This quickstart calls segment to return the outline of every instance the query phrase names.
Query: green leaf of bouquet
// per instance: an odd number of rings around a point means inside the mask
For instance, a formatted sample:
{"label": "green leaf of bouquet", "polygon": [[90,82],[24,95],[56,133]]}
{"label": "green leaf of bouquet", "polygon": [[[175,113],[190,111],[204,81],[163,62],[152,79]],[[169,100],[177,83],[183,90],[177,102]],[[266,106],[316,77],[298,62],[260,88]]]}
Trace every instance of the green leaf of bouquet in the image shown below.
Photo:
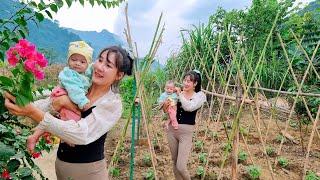
{"label": "green leaf of bouquet", "polygon": [[25,33],[21,30],[18,30],[19,33],[22,38],[25,38],[26,37]]}
{"label": "green leaf of bouquet", "polygon": [[11,72],[12,72],[13,76],[16,77],[19,73],[20,72],[18,68],[14,68]]}
{"label": "green leaf of bouquet", "polygon": [[33,101],[32,90],[32,85],[34,81],[34,78],[32,74],[30,73],[25,73],[22,77],[21,81],[19,87],[20,85],[19,91],[18,93],[22,95],[29,100],[28,101],[28,102]]}
{"label": "green leaf of bouquet", "polygon": [[4,53],[2,52],[0,52],[0,61],[4,61]]}
{"label": "green leaf of bouquet", "polygon": [[13,156],[15,154],[15,150],[11,147],[4,144],[5,143],[0,142],[0,161],[4,161],[5,162],[9,160],[11,156]]}
{"label": "green leaf of bouquet", "polygon": [[16,97],[16,101],[17,105],[22,106],[28,105],[27,104],[31,101],[23,95],[22,94],[18,94]]}
{"label": "green leaf of bouquet", "polygon": [[8,163],[7,165],[9,172],[14,172],[18,169],[20,165],[20,161],[16,159],[11,159]]}
{"label": "green leaf of bouquet", "polygon": [[0,76],[0,85],[5,86],[7,86],[12,87],[13,85],[13,83],[12,79],[9,78],[5,76]]}
{"label": "green leaf of bouquet", "polygon": [[10,47],[10,45],[6,42],[2,42],[2,44],[1,44],[5,49],[9,49]]}

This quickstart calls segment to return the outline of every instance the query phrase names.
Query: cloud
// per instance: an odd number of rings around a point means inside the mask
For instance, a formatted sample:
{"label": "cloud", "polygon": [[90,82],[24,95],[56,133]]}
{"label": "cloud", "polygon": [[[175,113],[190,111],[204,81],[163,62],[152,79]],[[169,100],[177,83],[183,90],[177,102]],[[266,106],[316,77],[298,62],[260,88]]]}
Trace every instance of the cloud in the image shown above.
{"label": "cloud", "polygon": [[111,32],[114,32],[114,27],[115,21],[118,15],[118,8],[110,9],[106,9],[102,6],[97,6],[96,4],[93,8],[87,1],[84,7],[78,2],[74,2],[70,8],[63,6],[54,17],[54,19],[59,21],[59,25],[62,27],[67,27],[72,28],[77,30],[90,31],[102,31],[104,28]]}
{"label": "cloud", "polygon": [[[157,53],[157,57],[160,61],[160,63],[164,64],[166,60],[170,55],[173,52],[178,50],[181,44],[180,31],[182,29],[191,29],[193,24],[197,24],[208,21],[208,19],[216,10],[220,6],[226,9],[243,9],[251,5],[251,0],[243,0],[240,2],[232,0],[217,1],[209,0],[203,0],[199,1],[193,0],[163,0],[159,1],[151,0],[146,1],[144,0],[129,0],[129,7],[128,11],[131,33],[134,41],[137,42],[139,56],[145,56],[149,50],[156,27],[157,21],[162,11],[163,13],[163,21],[165,24],[165,30],[162,43]],[[115,23],[115,33],[125,38],[123,33],[125,25],[124,8],[124,4],[120,9],[119,15]]]}

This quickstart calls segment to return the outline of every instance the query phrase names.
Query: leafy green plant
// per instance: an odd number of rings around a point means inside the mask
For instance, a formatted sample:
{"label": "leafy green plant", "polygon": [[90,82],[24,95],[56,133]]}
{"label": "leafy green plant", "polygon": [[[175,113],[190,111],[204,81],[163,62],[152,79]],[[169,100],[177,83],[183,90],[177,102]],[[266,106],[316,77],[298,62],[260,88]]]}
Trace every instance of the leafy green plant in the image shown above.
{"label": "leafy green plant", "polygon": [[306,176],[305,179],[306,180],[320,180],[320,178],[317,174],[316,176],[316,173],[312,171],[308,171]]}
{"label": "leafy green plant", "polygon": [[286,139],[283,135],[279,134],[277,135],[275,140],[277,141],[275,142],[281,143],[282,139],[285,144],[286,140]]}
{"label": "leafy green plant", "polygon": [[122,153],[125,151],[125,148],[123,144],[121,144],[119,148],[119,152]]}
{"label": "leafy green plant", "polygon": [[201,140],[197,140],[195,143],[195,150],[200,151],[203,147],[204,146],[204,142]]}
{"label": "leafy green plant", "polygon": [[259,166],[253,165],[251,165],[246,168],[247,174],[248,174],[250,179],[259,179],[259,178],[261,174],[261,168]]}
{"label": "leafy green plant", "polygon": [[248,157],[248,154],[244,151],[240,151],[238,155],[238,161],[241,163],[246,161]]}
{"label": "leafy green plant", "polygon": [[294,128],[298,128],[299,125],[298,124],[296,121],[290,120],[289,123],[290,127]]}
{"label": "leafy green plant", "polygon": [[120,161],[120,157],[119,154],[115,155],[113,158],[113,162],[119,162]]}
{"label": "leafy green plant", "polygon": [[277,160],[278,164],[282,167],[285,168],[289,165],[289,161],[284,157],[279,157]]}
{"label": "leafy green plant", "polygon": [[211,138],[218,139],[218,133],[215,131],[210,131],[210,134]]}
{"label": "leafy green plant", "polygon": [[149,180],[154,180],[155,178],[154,171],[152,169],[148,169],[148,170],[144,175],[144,179]]}
{"label": "leafy green plant", "polygon": [[151,156],[148,152],[147,154],[144,154],[142,161],[144,165],[149,166],[151,166],[152,165]]}
{"label": "leafy green plant", "polygon": [[116,167],[111,167],[109,170],[109,174],[113,177],[119,177],[120,176],[120,172],[121,172],[120,168]]}
{"label": "leafy green plant", "polygon": [[274,147],[270,146],[269,145],[266,149],[266,152],[268,156],[272,157],[276,155],[276,153]]}
{"label": "leafy green plant", "polygon": [[125,77],[125,78],[121,80],[120,86],[120,90],[123,104],[123,112],[122,114],[123,118],[128,118],[129,114],[130,115],[132,103],[134,99],[134,95],[132,90],[133,88],[134,78],[132,77]]}
{"label": "leafy green plant", "polygon": [[198,158],[200,162],[200,163],[205,164],[207,163],[207,153],[200,153],[198,156]]}
{"label": "leafy green plant", "polygon": [[243,136],[247,136],[249,134],[249,130],[246,128],[240,126],[240,129],[239,127],[240,132]]}
{"label": "leafy green plant", "polygon": [[197,175],[201,177],[204,175],[204,171],[205,171],[203,166],[198,166],[196,172]]}
{"label": "leafy green plant", "polygon": [[[296,104],[295,109],[296,113],[299,115],[299,119],[303,119],[302,124],[308,125],[312,122],[309,116],[305,105],[301,97],[299,97]],[[305,83],[302,87],[302,91],[305,92],[318,94],[320,92],[319,88],[320,80],[315,78],[310,78],[310,80]],[[318,108],[320,104],[320,99],[316,97],[305,97],[305,100],[307,104],[309,110],[313,118],[314,117],[315,117],[318,110]],[[294,87],[290,90],[295,91],[296,91],[296,88]],[[318,67],[319,71],[317,72],[320,72],[320,66]]]}
{"label": "leafy green plant", "polygon": [[[37,144],[35,149],[35,153],[31,154],[27,151],[26,142],[27,137],[30,135],[30,127],[20,124],[18,119],[5,113],[0,116],[1,121],[0,126],[0,172],[4,174],[6,177],[14,179],[23,179],[34,178],[35,173],[39,174],[42,179],[45,179],[37,165],[33,163],[33,158],[38,158],[41,154],[42,150],[50,151],[52,147],[50,136],[42,137]],[[12,121],[16,123],[14,125]]]}
{"label": "leafy green plant", "polygon": [[232,148],[232,147],[231,143],[225,143],[223,146],[223,150],[229,152],[231,152]]}

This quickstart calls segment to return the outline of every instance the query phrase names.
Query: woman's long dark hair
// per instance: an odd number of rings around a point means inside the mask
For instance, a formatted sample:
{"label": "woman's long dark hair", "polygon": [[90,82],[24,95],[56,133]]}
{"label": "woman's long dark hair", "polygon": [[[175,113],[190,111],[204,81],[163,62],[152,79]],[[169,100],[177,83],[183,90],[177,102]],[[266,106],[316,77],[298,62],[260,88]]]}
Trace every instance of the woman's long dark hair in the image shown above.
{"label": "woman's long dark hair", "polygon": [[192,71],[187,72],[183,77],[184,80],[188,75],[190,78],[190,79],[193,83],[197,83],[195,87],[195,92],[197,92],[201,91],[201,77],[200,73],[196,73],[198,72],[192,70]]}
{"label": "woman's long dark hair", "polygon": [[120,72],[124,72],[125,75],[132,75],[133,61],[133,60],[130,56],[128,52],[124,49],[118,46],[111,46],[104,49],[100,52],[98,57],[101,57],[101,55],[103,52],[108,51],[107,54],[107,58],[111,52],[116,54],[116,61],[115,63],[116,67],[119,71]]}
{"label": "woman's long dark hair", "polygon": [[[115,53],[116,55],[115,65],[118,70],[118,72],[123,72],[124,74],[129,76],[132,75],[133,61],[128,52],[122,48],[118,46],[111,46],[104,49],[100,52],[98,57],[101,57],[101,54],[106,51],[107,51],[107,59],[110,54],[111,53]],[[113,83],[111,87],[111,90],[116,93],[119,93],[119,82],[121,81],[117,81]]]}

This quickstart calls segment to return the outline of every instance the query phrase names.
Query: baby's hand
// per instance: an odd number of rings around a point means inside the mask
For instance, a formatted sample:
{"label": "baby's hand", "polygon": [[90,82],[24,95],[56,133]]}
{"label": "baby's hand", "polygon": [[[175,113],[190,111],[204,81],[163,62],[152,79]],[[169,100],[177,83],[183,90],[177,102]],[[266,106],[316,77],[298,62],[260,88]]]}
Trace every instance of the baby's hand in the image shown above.
{"label": "baby's hand", "polygon": [[85,105],[82,110],[84,111],[88,110],[91,106],[90,102],[86,104]]}
{"label": "baby's hand", "polygon": [[168,111],[168,109],[170,105],[170,101],[168,100],[166,100],[163,104],[163,106],[162,107],[164,112],[167,113]]}
{"label": "baby's hand", "polygon": [[178,95],[181,91],[181,88],[179,87],[175,87],[175,90]]}

